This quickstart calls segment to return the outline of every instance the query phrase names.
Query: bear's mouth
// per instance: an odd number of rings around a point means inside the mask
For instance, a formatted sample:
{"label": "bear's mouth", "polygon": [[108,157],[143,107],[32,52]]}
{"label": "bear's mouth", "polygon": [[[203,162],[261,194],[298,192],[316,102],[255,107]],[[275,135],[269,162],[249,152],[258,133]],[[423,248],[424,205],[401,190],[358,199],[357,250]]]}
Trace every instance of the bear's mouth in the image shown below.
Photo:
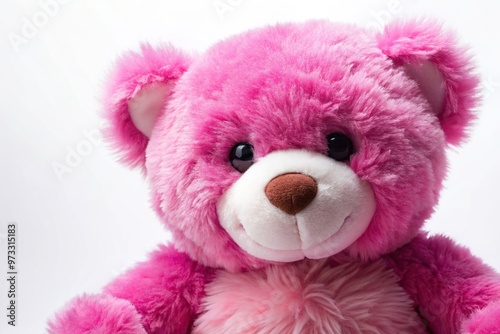
{"label": "bear's mouth", "polygon": [[246,243],[250,243],[256,249],[263,253],[270,254],[269,258],[262,258],[271,261],[290,262],[305,259],[320,259],[328,257],[332,255],[332,251],[336,253],[341,252],[344,248],[336,250],[333,244],[335,244],[338,237],[348,231],[351,214],[349,214],[343,221],[339,228],[328,235],[322,238],[315,243],[306,247],[305,247],[300,234],[301,226],[305,226],[308,222],[299,223],[299,217],[295,216],[294,220],[297,227],[297,235],[300,240],[301,247],[293,249],[284,249],[268,247],[262,244],[250,236],[245,229],[244,225],[239,221],[237,229],[240,235],[238,239],[247,239]]}

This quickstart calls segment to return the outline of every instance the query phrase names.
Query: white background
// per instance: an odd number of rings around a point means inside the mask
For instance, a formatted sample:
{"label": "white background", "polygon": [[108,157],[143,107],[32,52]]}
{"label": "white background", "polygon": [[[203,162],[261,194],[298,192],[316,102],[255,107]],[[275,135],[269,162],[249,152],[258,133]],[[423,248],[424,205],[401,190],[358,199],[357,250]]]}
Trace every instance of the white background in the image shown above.
{"label": "white background", "polygon": [[[500,269],[500,215],[498,211],[500,194],[500,130],[500,60],[498,10],[494,1],[368,1],[311,1],[227,0],[181,1],[66,0],[50,10],[50,16],[43,14],[41,3],[34,0],[1,0],[0,12],[0,233],[4,233],[8,222],[18,223],[18,325],[15,329],[6,325],[7,291],[5,261],[5,234],[0,234],[0,333],[45,333],[45,320],[72,297],[83,292],[96,292],[114,276],[142,258],[160,242],[167,242],[168,236],[149,207],[148,189],[139,172],[129,170],[118,164],[103,143],[89,143],[85,133],[99,130],[99,95],[106,72],[117,55],[145,40],[152,42],[169,41],[186,50],[202,50],[224,37],[264,24],[320,18],[349,22],[380,29],[387,20],[402,16],[428,16],[442,19],[446,25],[455,29],[461,38],[473,47],[484,82],[483,89],[485,96],[481,117],[472,132],[471,141],[455,152],[450,152],[451,168],[440,205],[426,228],[433,233],[444,233],[466,246],[496,269]],[[66,160],[76,150],[86,153],[79,160],[73,156],[71,171],[58,176],[54,171],[54,162],[67,165]],[[17,46],[12,38],[25,39]],[[40,26],[30,30],[26,27],[34,23]]]}

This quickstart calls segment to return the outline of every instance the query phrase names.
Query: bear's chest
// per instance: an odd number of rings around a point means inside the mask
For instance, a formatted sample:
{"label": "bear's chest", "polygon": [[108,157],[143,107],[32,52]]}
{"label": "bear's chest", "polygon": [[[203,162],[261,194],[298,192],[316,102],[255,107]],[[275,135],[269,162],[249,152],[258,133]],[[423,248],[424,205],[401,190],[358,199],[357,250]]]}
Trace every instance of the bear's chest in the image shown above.
{"label": "bear's chest", "polygon": [[220,271],[212,282],[206,288],[206,295],[202,302],[200,316],[196,319],[192,333],[198,334],[204,333],[230,334],[265,334],[269,333],[284,334],[288,333],[307,334],[342,333],[404,334],[427,333],[421,320],[414,310],[412,301],[398,284],[398,280],[394,273],[386,267],[382,260],[368,264],[352,263],[332,267],[325,261],[303,261],[299,263],[268,267],[262,270],[236,274]]}

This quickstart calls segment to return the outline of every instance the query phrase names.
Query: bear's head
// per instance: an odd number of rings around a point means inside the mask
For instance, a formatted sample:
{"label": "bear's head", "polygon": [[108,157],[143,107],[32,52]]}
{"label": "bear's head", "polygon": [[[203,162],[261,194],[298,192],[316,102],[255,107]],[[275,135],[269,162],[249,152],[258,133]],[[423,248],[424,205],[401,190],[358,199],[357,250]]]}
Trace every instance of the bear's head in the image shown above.
{"label": "bear's head", "polygon": [[247,32],[220,42],[201,55],[190,56],[170,46],[155,48],[145,44],[139,52],[130,52],[120,59],[110,81],[105,99],[105,115],[111,123],[108,132],[126,164],[142,167],[151,185],[153,207],[172,234],[174,246],[204,264],[234,270],[257,268],[270,263],[292,262],[306,258],[318,259],[340,254],[359,259],[373,259],[402,246],[415,236],[436,205],[446,169],[445,147],[449,144],[458,145],[465,136],[476,106],[478,81],[466,49],[459,46],[453,36],[437,24],[426,21],[396,22],[378,34],[349,25],[317,21],[295,24],[281,24]]}

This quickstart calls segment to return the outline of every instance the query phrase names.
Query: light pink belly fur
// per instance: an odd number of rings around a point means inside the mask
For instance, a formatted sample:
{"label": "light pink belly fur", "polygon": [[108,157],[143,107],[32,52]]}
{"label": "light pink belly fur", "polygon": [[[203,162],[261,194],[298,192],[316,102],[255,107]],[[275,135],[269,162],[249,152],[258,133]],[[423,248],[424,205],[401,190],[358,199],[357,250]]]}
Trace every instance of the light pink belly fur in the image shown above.
{"label": "light pink belly fur", "polygon": [[260,270],[243,273],[231,273],[221,270],[206,289],[207,294],[202,302],[200,315],[197,319],[192,334],[288,334],[313,334],[340,333],[345,334],[358,333],[383,334],[428,333],[422,321],[414,310],[412,301],[398,284],[398,279],[382,260],[367,264],[349,263],[332,267],[325,261],[307,261],[297,263],[273,266]]}

